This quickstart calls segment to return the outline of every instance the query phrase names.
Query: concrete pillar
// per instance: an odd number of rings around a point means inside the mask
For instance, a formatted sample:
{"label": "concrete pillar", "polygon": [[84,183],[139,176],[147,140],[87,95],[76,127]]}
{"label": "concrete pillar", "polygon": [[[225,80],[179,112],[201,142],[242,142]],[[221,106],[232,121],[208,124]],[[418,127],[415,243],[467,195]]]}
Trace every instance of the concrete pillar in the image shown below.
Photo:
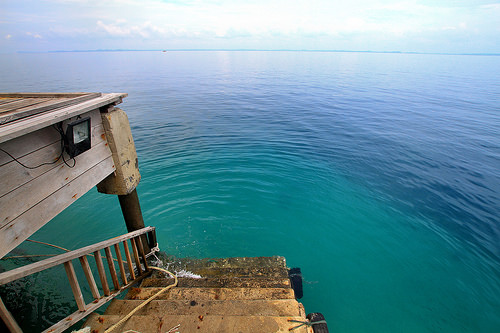
{"label": "concrete pillar", "polygon": [[[118,195],[121,208],[125,221],[126,227],[129,232],[137,230],[145,227],[136,188],[139,183],[141,176],[139,172],[137,155],[127,115],[124,111],[118,108],[106,108],[101,110],[101,116],[107,142],[111,151],[116,171],[98,184],[97,188],[99,192]],[[149,246],[145,236],[141,238],[143,243],[145,252],[149,253]]]}

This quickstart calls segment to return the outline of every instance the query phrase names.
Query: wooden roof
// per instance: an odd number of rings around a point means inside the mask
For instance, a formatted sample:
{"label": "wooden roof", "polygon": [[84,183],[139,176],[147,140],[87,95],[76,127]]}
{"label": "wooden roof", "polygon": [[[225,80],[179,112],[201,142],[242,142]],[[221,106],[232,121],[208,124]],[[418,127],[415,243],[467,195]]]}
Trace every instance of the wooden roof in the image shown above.
{"label": "wooden roof", "polygon": [[76,92],[78,93],[0,93],[0,143],[56,123],[68,118],[81,114],[85,112],[111,104],[114,105],[121,103],[122,98],[126,97],[127,93],[112,93],[108,94]]}

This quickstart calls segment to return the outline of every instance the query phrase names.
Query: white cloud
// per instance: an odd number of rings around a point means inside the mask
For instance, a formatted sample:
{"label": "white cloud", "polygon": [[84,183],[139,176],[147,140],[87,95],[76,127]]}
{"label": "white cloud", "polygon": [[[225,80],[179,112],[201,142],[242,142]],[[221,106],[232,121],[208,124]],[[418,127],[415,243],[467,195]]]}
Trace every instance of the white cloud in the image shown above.
{"label": "white cloud", "polygon": [[199,37],[201,34],[206,35],[206,31],[192,31],[182,26],[164,25],[160,26],[148,21],[137,24],[129,24],[124,18],[111,23],[105,23],[99,20],[96,25],[96,32],[103,32],[110,36],[117,37],[138,37],[146,39],[176,37]]}
{"label": "white cloud", "polygon": [[[273,47],[278,41],[280,48],[307,48],[311,45],[315,48],[340,48],[345,42],[352,48],[363,49],[367,47],[378,49],[390,43],[396,48],[421,41],[433,41],[434,45],[441,44],[436,40],[447,41],[453,34],[454,42],[470,45],[471,36],[487,36],[493,45],[500,35],[500,26],[498,19],[500,12],[500,0],[351,0],[347,1],[317,0],[99,0],[58,0],[34,1],[30,7],[14,0],[3,0],[8,2],[9,12],[2,18],[13,28],[7,32],[17,37],[29,30],[31,38],[41,38],[48,43],[52,40],[59,45],[75,42],[82,46],[84,40],[89,45],[110,45],[109,38],[117,45],[140,45],[144,47],[159,45],[172,45],[189,48],[225,46],[229,48],[262,47]],[[376,45],[376,40],[382,40],[385,44]],[[3,30],[0,34],[6,36],[7,31]]]}
{"label": "white cloud", "polygon": [[158,30],[148,22],[144,23],[141,25],[132,25],[126,24],[125,20],[121,19],[115,23],[110,23],[106,24],[99,20],[97,23],[98,30],[101,30],[112,36],[125,37],[130,37],[139,36],[144,38],[148,38],[151,32]]}
{"label": "white cloud", "polygon": [[41,35],[37,33],[27,32],[26,33],[27,35],[37,39],[41,39],[42,37]]}
{"label": "white cloud", "polygon": [[5,34],[5,39],[11,39],[12,37],[12,35],[11,34],[7,34],[6,36]]}
{"label": "white cloud", "polygon": [[[72,12],[67,15],[75,20],[86,20],[88,29],[88,20],[97,21],[97,30],[116,37],[130,37],[135,36],[144,38],[180,36],[188,37],[201,36],[216,38],[243,36],[265,38],[271,35],[303,36],[324,35],[334,36],[339,34],[360,33],[384,33],[399,36],[406,33],[418,33],[424,31],[431,31],[445,27],[455,27],[459,21],[464,21],[464,17],[457,17],[460,9],[432,3],[428,5],[416,0],[378,0],[374,1],[352,0],[345,2],[333,2],[329,0],[254,0],[250,1],[238,0],[178,0],[172,1],[150,0],[111,0],[107,1],[85,0],[51,0],[57,3],[68,2],[73,5]],[[487,6],[496,8],[495,4]]]}
{"label": "white cloud", "polygon": [[500,11],[500,3],[493,3],[495,4],[491,4],[481,5],[480,8],[484,9]]}

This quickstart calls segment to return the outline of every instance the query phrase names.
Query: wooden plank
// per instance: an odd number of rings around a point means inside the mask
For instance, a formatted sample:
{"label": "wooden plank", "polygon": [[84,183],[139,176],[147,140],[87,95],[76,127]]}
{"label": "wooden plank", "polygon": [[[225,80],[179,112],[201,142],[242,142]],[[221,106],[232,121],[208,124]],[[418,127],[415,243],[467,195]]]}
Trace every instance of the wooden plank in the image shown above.
{"label": "wooden plank", "polygon": [[14,112],[7,114],[0,114],[0,124],[3,124],[12,121],[30,116],[41,113],[84,102],[101,96],[101,93],[91,93],[83,95],[69,98],[63,98],[59,97],[55,98],[51,98],[47,101],[28,107],[20,108],[16,109]]}
{"label": "wooden plank", "polygon": [[99,249],[98,250],[94,252],[94,256],[96,263],[103,291],[103,292],[105,296],[109,296],[110,295],[110,291],[109,286],[107,280],[106,274],[102,260]]}
{"label": "wooden plank", "polygon": [[139,236],[134,239],[136,239],[136,243],[138,247],[140,254],[143,260],[145,271],[149,271],[149,269],[146,256],[145,253],[143,243],[141,239],[143,237]]}
{"label": "wooden plank", "polygon": [[[20,186],[0,197],[0,232],[8,224],[19,216],[62,188],[68,185],[82,174],[86,172],[111,156],[111,152],[104,141],[101,144],[75,157],[75,167],[71,168],[64,164],[60,164],[38,177]],[[16,186],[7,180],[6,187]],[[109,175],[113,172],[114,168],[110,168]],[[73,201],[71,197],[66,199],[68,201]],[[97,184],[89,184],[94,187]],[[67,162],[72,165],[72,161]]]}
{"label": "wooden plank", "polygon": [[0,105],[12,102],[18,100],[22,100],[19,98],[0,98]]}
{"label": "wooden plank", "polygon": [[110,273],[115,290],[118,290],[120,287],[119,283],[118,278],[114,264],[114,263],[110,247],[106,247],[105,250],[107,260]]}
{"label": "wooden plank", "polygon": [[133,268],[132,261],[128,245],[127,241],[125,240],[123,243],[125,253],[128,267],[131,278],[131,279],[135,279],[135,273]]}
{"label": "wooden plank", "polygon": [[138,275],[141,275],[142,273],[142,269],[137,248],[136,243],[134,238],[131,238],[130,240],[134,257],[136,265],[136,267],[138,271]]}
{"label": "wooden plank", "polygon": [[[0,189],[0,197],[40,177],[47,179],[47,173],[54,169],[61,168],[64,164],[62,157],[58,160],[61,153],[61,143],[58,141],[50,145],[40,149],[30,154],[18,159],[22,163],[31,167],[39,165],[40,167],[33,169],[28,169],[11,159],[8,163],[0,166],[0,178],[5,180]],[[112,154],[108,146],[100,147],[97,146],[106,144],[106,140],[102,137],[103,131],[102,124],[92,130],[92,147],[90,151],[85,152],[81,155],[75,157],[76,162],[79,163],[78,169],[82,165],[80,160],[84,160],[83,155],[89,156],[93,154],[103,154],[106,150],[110,153],[105,153],[106,157],[110,154]],[[57,160],[58,161],[52,164],[41,165],[43,163],[50,163]],[[1,157],[6,156],[0,151]],[[72,159],[68,162],[72,165]],[[68,160],[67,155],[65,155],[66,160]]]}
{"label": "wooden plank", "polygon": [[[16,108],[9,110],[0,111],[0,125],[3,124],[32,115],[53,109],[57,108],[57,105],[65,102],[72,99],[66,98],[54,98],[42,99],[32,98],[29,100],[38,100],[38,103],[35,103],[16,107]],[[0,105],[0,109],[1,107],[4,105]]]}
{"label": "wooden plank", "polygon": [[[49,145],[56,143],[60,143],[61,137],[58,131],[53,126],[49,126],[44,128],[2,143],[0,143],[0,148],[8,152],[16,158],[19,159]],[[87,117],[91,118],[92,131],[94,131],[94,127],[103,124],[99,110],[96,109],[79,116],[82,118]],[[0,166],[13,161],[12,158],[0,151]],[[62,122],[63,130],[66,130],[66,124],[78,119],[76,117],[66,119]],[[101,137],[103,133],[94,133],[100,137]],[[105,139],[105,135],[104,137],[101,139]]]}
{"label": "wooden plank", "polygon": [[[42,108],[47,110],[61,103],[65,104],[66,101],[74,100],[71,98],[29,98],[24,100],[35,100],[39,101],[39,103],[35,103],[31,105],[21,107],[14,110],[8,112],[20,113],[32,110],[38,110]],[[3,117],[4,115],[5,114],[0,115]]]}
{"label": "wooden plank", "polygon": [[1,105],[0,106],[0,124],[2,124],[2,118],[4,114],[4,112],[8,112],[16,110],[20,108],[29,107],[27,106],[36,105],[47,101],[50,99],[44,98],[27,98],[29,99],[24,99]]}
{"label": "wooden plank", "polygon": [[119,243],[117,244],[115,244],[114,247],[117,258],[120,271],[120,273],[123,284],[127,284],[128,283],[125,270],[123,263],[121,252],[119,247]]}
{"label": "wooden plank", "polygon": [[64,267],[74,296],[76,302],[79,310],[81,311],[85,311],[85,302],[75,273],[74,268],[71,261],[69,261],[64,263]]}
{"label": "wooden plank", "polygon": [[22,333],[21,329],[10,312],[8,310],[3,302],[1,298],[0,299],[0,316],[4,322],[8,330],[12,333]]}
{"label": "wooden plank", "polygon": [[0,274],[0,286],[15,280],[58,265],[70,260],[72,260],[115,244],[132,238],[156,229],[153,227],[148,227],[138,230],[113,238],[75,250],[68,252],[34,263],[8,271]]}
{"label": "wooden plank", "polygon": [[99,292],[92,273],[88,260],[86,256],[78,257],[85,275],[90,288],[93,296],[96,300],[100,298],[100,294]]}
{"label": "wooden plank", "polygon": [[114,163],[111,156],[82,174],[72,181],[52,194],[0,229],[0,258],[2,257],[39,229],[63,210],[92,188],[99,182],[110,174],[114,169],[113,167]]}
{"label": "wooden plank", "polygon": [[100,97],[71,106],[65,107],[62,108],[49,113],[43,113],[38,115],[13,122],[0,126],[0,142],[4,142],[37,130],[54,124],[64,120],[68,118],[73,117],[92,110],[98,108],[108,105],[121,102],[122,99],[128,95],[124,93],[114,93],[112,94],[104,94]]}
{"label": "wooden plank", "polygon": [[57,323],[47,329],[42,332],[44,333],[53,333],[64,332],[68,328],[72,326],[82,319],[84,318],[100,307],[108,302],[125,290],[142,280],[144,278],[150,275],[150,272],[137,278],[130,282],[126,285],[120,288],[120,290],[108,296],[106,296],[92,303],[88,304],[85,312],[78,311],[61,320]]}
{"label": "wooden plank", "polygon": [[101,93],[77,92],[71,92],[69,93],[65,92],[61,93],[57,92],[10,92],[6,93],[0,93],[0,98],[72,98],[87,95],[93,95],[99,97]]}

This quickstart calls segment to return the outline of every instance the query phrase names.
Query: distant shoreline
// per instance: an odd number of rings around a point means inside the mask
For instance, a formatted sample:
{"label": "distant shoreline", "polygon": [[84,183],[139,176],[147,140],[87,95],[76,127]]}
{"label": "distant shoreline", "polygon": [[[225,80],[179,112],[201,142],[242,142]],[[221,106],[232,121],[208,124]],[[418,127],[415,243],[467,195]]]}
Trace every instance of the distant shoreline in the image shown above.
{"label": "distant shoreline", "polygon": [[297,49],[147,49],[143,50],[137,49],[97,49],[93,50],[64,50],[42,51],[18,51],[14,53],[68,53],[113,52],[218,52],[222,51],[227,52],[302,52],[325,53],[364,53],[387,54],[408,54],[431,55],[455,55],[478,56],[500,56],[500,53],[458,53],[424,52],[402,51],[384,51],[362,50],[319,50]]}

